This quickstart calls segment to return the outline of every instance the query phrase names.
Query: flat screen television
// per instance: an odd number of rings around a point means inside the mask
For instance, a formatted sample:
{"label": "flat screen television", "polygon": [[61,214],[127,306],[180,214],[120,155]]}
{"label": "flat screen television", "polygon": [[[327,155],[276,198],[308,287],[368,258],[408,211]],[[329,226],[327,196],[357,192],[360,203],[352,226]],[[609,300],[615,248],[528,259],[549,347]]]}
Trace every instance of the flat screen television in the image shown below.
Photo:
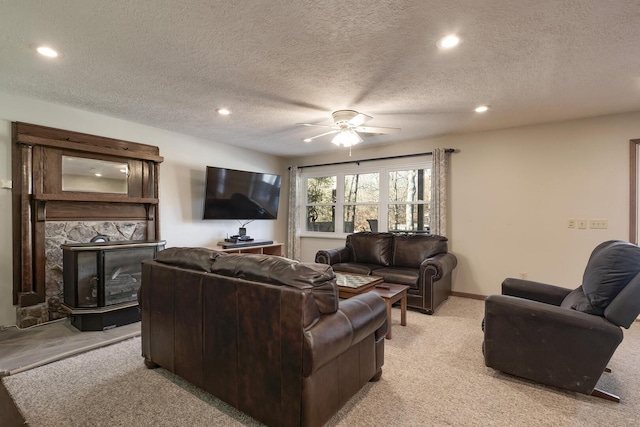
{"label": "flat screen television", "polygon": [[207,166],[206,177],[203,219],[230,219],[243,220],[266,219],[277,219],[281,182],[281,176],[273,174],[245,171]]}

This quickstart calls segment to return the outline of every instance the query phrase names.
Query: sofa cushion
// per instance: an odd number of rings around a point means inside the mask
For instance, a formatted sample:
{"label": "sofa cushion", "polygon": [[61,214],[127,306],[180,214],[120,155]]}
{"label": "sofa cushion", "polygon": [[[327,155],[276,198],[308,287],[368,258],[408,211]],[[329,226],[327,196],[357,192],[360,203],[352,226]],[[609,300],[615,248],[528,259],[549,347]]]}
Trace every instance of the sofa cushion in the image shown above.
{"label": "sofa cushion", "polygon": [[371,275],[383,277],[384,281],[388,283],[395,283],[409,286],[412,289],[419,289],[418,283],[419,279],[419,268],[402,268],[388,267],[386,268],[379,268],[372,271]]}
{"label": "sofa cushion", "polygon": [[393,247],[392,252],[391,265],[397,267],[403,267],[418,268],[423,260],[438,254],[447,252],[447,238],[442,236],[421,234],[413,234],[409,235],[393,235]]}
{"label": "sofa cushion", "polygon": [[339,263],[337,264],[333,264],[332,267],[334,271],[367,275],[370,275],[373,270],[377,268],[381,268],[379,264],[350,263]]}
{"label": "sofa cushion", "polygon": [[585,294],[592,306],[602,309],[606,308],[609,304],[627,284],[632,279],[640,272],[640,248],[635,245],[621,241],[609,241],[600,245],[593,251],[584,273],[582,287]]}
{"label": "sofa cushion", "polygon": [[351,261],[355,263],[361,263],[376,264],[384,266],[389,266],[391,261],[391,252],[393,235],[389,233],[362,232],[347,235],[346,246],[351,252]]}
{"label": "sofa cushion", "polygon": [[335,280],[335,275],[331,266],[325,264],[309,263],[304,263],[278,256],[258,254],[226,254],[226,256],[217,258],[211,269],[212,273],[254,281],[271,283],[272,284],[289,286],[299,289],[310,289],[313,295],[320,314],[329,314],[338,310],[338,290]]}
{"label": "sofa cushion", "polygon": [[163,250],[157,253],[155,260],[162,263],[188,269],[200,271],[210,272],[212,264],[217,257],[228,255],[225,253],[206,248],[190,247],[172,247]]}
{"label": "sofa cushion", "polygon": [[597,315],[602,317],[604,310],[600,308],[592,306],[585,294],[584,294],[582,286],[581,286],[576,289],[570,292],[564,299],[560,305],[560,307],[564,308],[571,309],[589,314]]}

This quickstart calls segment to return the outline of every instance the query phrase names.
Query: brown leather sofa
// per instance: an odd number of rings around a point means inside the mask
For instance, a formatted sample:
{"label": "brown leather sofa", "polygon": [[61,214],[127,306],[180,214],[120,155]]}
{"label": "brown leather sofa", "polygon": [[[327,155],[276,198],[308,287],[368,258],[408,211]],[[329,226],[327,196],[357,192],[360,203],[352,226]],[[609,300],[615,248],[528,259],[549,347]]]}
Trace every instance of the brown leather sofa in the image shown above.
{"label": "brown leather sofa", "polygon": [[384,337],[387,331],[385,302],[376,293],[368,293],[340,302],[333,269],[325,265],[299,262],[280,257],[254,254],[228,254],[201,248],[171,248],[158,253],[156,259],[143,262],[141,288],[139,294],[142,319],[142,354],[148,367],[161,366],[269,426],[321,426],[369,381],[380,379],[384,357]]}
{"label": "brown leather sofa", "polygon": [[448,253],[447,238],[442,236],[423,234],[402,234],[378,232],[361,232],[347,235],[345,246],[334,249],[317,251],[315,262],[331,265],[334,271],[380,276],[387,282],[408,285],[407,302],[408,306],[428,314],[433,314],[437,307],[448,298],[451,292],[451,275],[457,264],[457,259],[453,254]]}

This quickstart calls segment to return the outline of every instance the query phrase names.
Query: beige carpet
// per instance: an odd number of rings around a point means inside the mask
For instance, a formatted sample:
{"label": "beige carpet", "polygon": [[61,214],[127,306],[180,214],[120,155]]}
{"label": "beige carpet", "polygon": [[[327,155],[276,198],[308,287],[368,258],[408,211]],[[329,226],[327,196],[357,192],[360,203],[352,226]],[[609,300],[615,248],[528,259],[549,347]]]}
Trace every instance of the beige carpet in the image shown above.
{"label": "beige carpet", "polygon": [[[637,368],[640,362],[640,324],[633,324],[610,364],[613,372],[604,376],[600,386],[622,397],[619,404],[592,397],[550,388],[502,374],[485,367],[481,351],[482,333],[479,326],[483,313],[483,301],[451,297],[433,317],[409,311],[407,327],[399,326],[399,310],[394,309],[393,338],[385,343],[386,356],[382,379],[363,388],[327,425],[334,426],[619,426],[640,425],[640,375]],[[147,371],[140,356],[140,338],[134,338],[123,342],[2,379],[31,427],[46,426],[251,426],[259,423],[161,369]]]}

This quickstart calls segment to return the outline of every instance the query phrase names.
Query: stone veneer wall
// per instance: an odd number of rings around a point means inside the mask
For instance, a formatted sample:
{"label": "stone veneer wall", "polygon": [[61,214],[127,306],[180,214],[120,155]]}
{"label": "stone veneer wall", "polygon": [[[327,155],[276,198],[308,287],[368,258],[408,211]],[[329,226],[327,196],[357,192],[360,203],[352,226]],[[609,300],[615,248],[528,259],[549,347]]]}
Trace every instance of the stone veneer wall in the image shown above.
{"label": "stone veneer wall", "polygon": [[63,272],[63,254],[61,244],[88,243],[94,237],[98,235],[106,236],[109,241],[140,240],[147,240],[146,221],[50,221],[45,223],[45,253],[46,261],[45,265],[46,299],[45,303],[18,309],[17,318],[20,327],[26,327],[68,316],[67,312],[62,309],[61,305],[64,293]]}

